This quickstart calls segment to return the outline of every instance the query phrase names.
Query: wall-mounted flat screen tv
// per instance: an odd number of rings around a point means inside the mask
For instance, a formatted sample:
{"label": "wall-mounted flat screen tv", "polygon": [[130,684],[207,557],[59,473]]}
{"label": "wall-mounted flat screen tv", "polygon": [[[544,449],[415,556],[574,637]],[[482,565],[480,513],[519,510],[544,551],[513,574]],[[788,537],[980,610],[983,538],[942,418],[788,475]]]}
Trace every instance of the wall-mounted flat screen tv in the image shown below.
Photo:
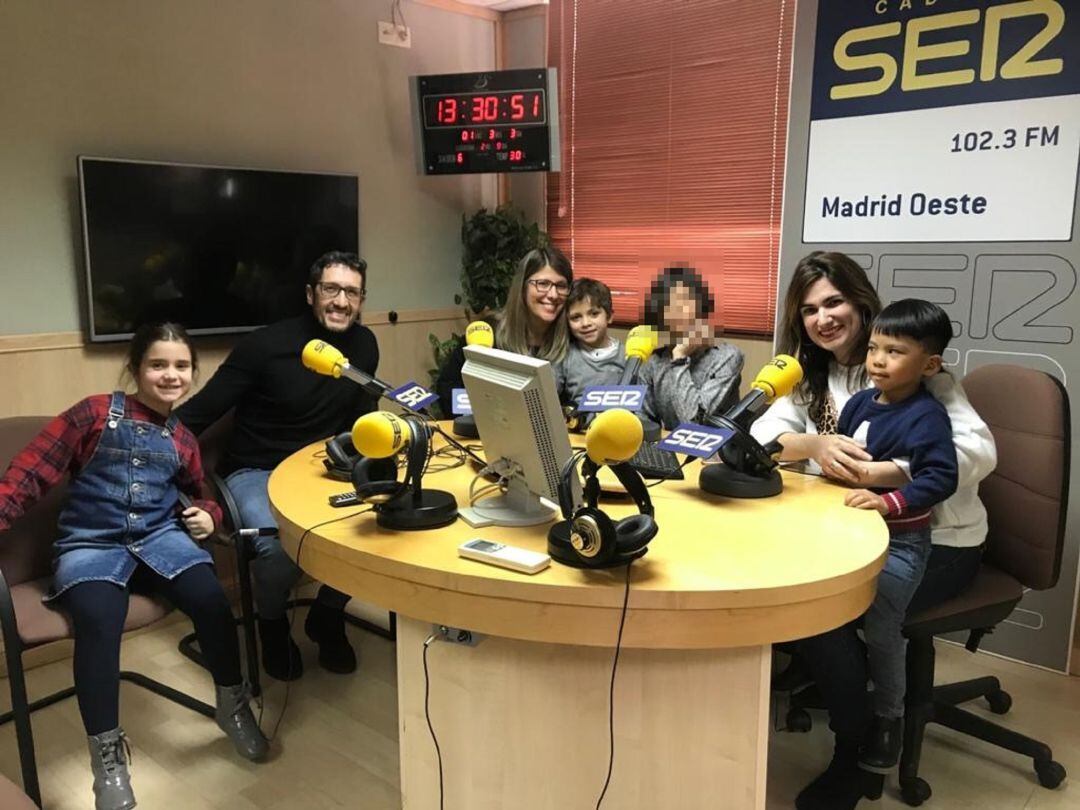
{"label": "wall-mounted flat screen tv", "polygon": [[127,339],[141,323],[164,320],[180,321],[192,334],[215,334],[247,331],[304,310],[306,274],[314,260],[329,250],[359,251],[358,177],[353,175],[261,170],[123,160],[80,156],[78,162],[84,247],[89,338],[96,342]]}

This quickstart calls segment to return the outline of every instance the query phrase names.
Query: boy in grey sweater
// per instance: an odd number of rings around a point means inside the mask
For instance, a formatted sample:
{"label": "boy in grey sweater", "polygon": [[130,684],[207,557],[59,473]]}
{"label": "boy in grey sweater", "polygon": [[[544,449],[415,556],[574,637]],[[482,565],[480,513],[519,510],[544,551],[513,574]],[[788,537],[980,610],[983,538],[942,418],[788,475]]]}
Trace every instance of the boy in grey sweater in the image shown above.
{"label": "boy in grey sweater", "polygon": [[612,313],[612,302],[610,289],[600,281],[585,278],[574,281],[564,309],[572,340],[566,356],[554,369],[560,399],[563,403],[577,405],[587,387],[600,385],[618,385],[626,360],[622,342],[607,333]]}
{"label": "boy in grey sweater", "polygon": [[661,272],[653,282],[646,306],[647,322],[670,335],[670,344],[656,351],[642,369],[639,381],[647,386],[644,410],[646,415],[670,431],[683,422],[700,422],[705,416],[722,413],[738,401],[744,357],[739,349],[718,339],[707,321],[715,306],[712,294],[694,269],[683,267],[671,267]]}

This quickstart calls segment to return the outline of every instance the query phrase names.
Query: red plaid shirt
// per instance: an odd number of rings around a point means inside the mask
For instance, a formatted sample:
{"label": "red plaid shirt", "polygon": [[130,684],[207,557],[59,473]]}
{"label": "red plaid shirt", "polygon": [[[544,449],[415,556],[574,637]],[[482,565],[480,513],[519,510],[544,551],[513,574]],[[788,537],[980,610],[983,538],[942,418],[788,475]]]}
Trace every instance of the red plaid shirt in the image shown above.
{"label": "red plaid shirt", "polygon": [[[103,394],[85,398],[56,417],[21,451],[15,456],[0,482],[0,531],[6,530],[50,488],[61,481],[66,474],[76,475],[91,458],[100,438],[109,409],[111,395]],[[216,527],[221,525],[222,513],[216,502],[203,497],[204,476],[198,443],[191,431],[178,422],[172,436],[180,462],[176,483],[180,491],[192,499],[192,504],[210,513]],[[125,403],[125,417],[164,426],[165,418],[129,395]]]}

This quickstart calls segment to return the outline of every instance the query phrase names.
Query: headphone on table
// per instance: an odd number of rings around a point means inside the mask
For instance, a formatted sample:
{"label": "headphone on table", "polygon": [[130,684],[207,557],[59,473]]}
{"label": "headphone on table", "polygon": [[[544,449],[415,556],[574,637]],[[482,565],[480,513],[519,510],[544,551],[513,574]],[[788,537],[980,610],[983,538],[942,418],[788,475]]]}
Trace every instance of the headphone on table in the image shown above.
{"label": "headphone on table", "polygon": [[329,476],[336,480],[350,481],[353,468],[361,457],[353,445],[350,432],[344,432],[333,437],[325,443],[326,457],[323,462]]}
{"label": "headphone on table", "polygon": [[427,463],[430,431],[422,419],[411,416],[401,416],[401,420],[407,423],[411,434],[406,455],[406,472],[403,480],[398,481],[398,466],[394,454],[383,457],[360,456],[351,469],[351,480],[358,496],[362,502],[377,504],[386,503],[404,494],[413,481],[419,480]]}
{"label": "headphone on table", "polygon": [[[564,564],[581,568],[607,568],[623,565],[644,555],[650,542],[658,532],[651,499],[641,475],[626,462],[608,465],[638,507],[639,513],[615,521],[597,506],[601,487],[598,477],[600,466],[584,452],[577,452],[564,464],[558,484],[559,503],[564,520],[554,525],[548,533],[548,553],[554,559]],[[581,469],[585,479],[583,490],[583,504],[575,509],[573,502],[573,481],[578,461],[584,457]]]}

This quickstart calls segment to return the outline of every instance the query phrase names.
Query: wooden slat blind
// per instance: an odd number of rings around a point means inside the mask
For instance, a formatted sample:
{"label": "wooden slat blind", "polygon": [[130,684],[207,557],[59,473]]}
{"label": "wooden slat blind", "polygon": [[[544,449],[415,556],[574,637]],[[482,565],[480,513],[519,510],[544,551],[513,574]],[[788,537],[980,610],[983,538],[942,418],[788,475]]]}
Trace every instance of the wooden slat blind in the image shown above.
{"label": "wooden slat blind", "polygon": [[676,263],[695,267],[707,280],[717,300],[716,323],[729,331],[769,335],[773,329],[794,0],[552,0],[549,15],[549,63],[559,67],[563,150],[562,173],[548,175],[548,230],[554,241],[570,255],[576,275],[598,278],[611,285],[618,323],[636,323],[642,318],[644,297],[656,272]]}

